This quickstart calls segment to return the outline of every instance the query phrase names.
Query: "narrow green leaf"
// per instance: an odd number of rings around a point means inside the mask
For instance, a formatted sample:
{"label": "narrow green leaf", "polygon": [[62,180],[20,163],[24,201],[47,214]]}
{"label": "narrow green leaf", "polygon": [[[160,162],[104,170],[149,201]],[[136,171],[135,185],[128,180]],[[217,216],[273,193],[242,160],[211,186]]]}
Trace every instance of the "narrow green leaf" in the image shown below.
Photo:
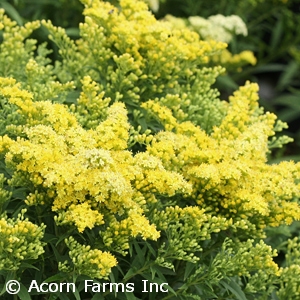
{"label": "narrow green leaf", "polygon": [[59,295],[59,299],[62,300],[71,300],[69,298],[66,294],[62,293]]}
{"label": "narrow green leaf", "polygon": [[6,276],[5,284],[4,284],[2,289],[0,293],[0,296],[4,294],[6,291],[6,283],[11,280],[14,280],[15,278],[15,276],[13,272],[9,272]]}
{"label": "narrow green leaf", "polygon": [[281,91],[282,90],[291,84],[291,81],[293,78],[298,72],[298,68],[299,68],[298,64],[294,61],[291,61],[285,69],[284,73],[280,76],[279,81],[277,85],[277,90]]}
{"label": "narrow green leaf", "polygon": [[26,196],[26,191],[28,191],[28,188],[24,187],[26,188],[20,188],[14,189],[12,193],[12,197],[15,198],[25,200]]}
{"label": "narrow green leaf", "polygon": [[146,120],[144,118],[140,118],[139,120],[138,118],[138,124],[142,127],[142,131],[144,131],[148,128]]}
{"label": "narrow green leaf", "polygon": [[291,108],[298,109],[300,112],[300,95],[297,95],[285,94],[281,96],[274,99],[274,104],[279,104],[291,107]]}
{"label": "narrow green leaf", "polygon": [[143,250],[141,249],[139,244],[135,241],[134,240],[133,245],[136,251],[137,255],[137,257],[141,265],[144,265],[145,259],[145,251],[141,251]]}
{"label": "narrow green leaf", "polygon": [[18,294],[18,297],[22,300],[31,300],[31,297],[27,290],[27,289],[21,282],[20,284],[20,290]]}
{"label": "narrow green leaf", "polygon": [[72,103],[76,104],[77,102],[78,97],[79,99],[80,92],[78,91],[73,91],[69,92],[66,98],[65,102],[68,103]]}
{"label": "narrow green leaf", "polygon": [[23,262],[22,262],[19,269],[34,269],[38,271],[39,271],[39,269],[31,264]]}
{"label": "narrow green leaf", "polygon": [[229,76],[227,75],[221,75],[223,76],[219,76],[216,81],[217,81],[217,83],[223,87],[231,88],[232,89],[236,90],[238,87],[237,83]]}
{"label": "narrow green leaf", "polygon": [[238,300],[247,300],[247,299],[244,293],[241,288],[235,281],[231,280],[229,284],[228,284],[224,281],[220,281],[220,285],[221,283],[226,289],[230,291],[236,296]]}
{"label": "narrow green leaf", "polygon": [[186,280],[194,269],[196,265],[196,264],[189,262],[187,262],[184,275],[184,281]]}
{"label": "narrow green leaf", "polygon": [[79,293],[77,289],[76,289],[74,293],[73,293],[76,299],[77,300],[81,300],[81,298]]}
{"label": "narrow green leaf", "polygon": [[165,275],[169,275],[174,276],[176,275],[176,272],[172,269],[164,267],[158,266],[157,265],[157,269],[160,270],[161,273]]}
{"label": "narrow green leaf", "polygon": [[[47,300],[54,300],[58,299],[58,297],[61,299],[56,293],[51,293],[49,299]],[[69,299],[68,297],[67,299]]]}
{"label": "narrow green leaf", "polygon": [[151,243],[146,242],[145,243],[147,246],[152,255],[156,258],[157,254],[153,247],[149,244]]}
{"label": "narrow green leaf", "polygon": [[152,292],[148,294],[148,299],[151,300],[156,300],[157,298],[157,293],[152,291]]}
{"label": "narrow green leaf", "polygon": [[63,279],[65,279],[65,275],[61,273],[57,273],[59,274],[54,275],[50,277],[49,277],[42,282],[48,283],[50,282],[61,281]]}
{"label": "narrow green leaf", "polygon": [[276,25],[273,30],[272,33],[270,44],[270,47],[272,52],[277,50],[281,41],[282,36],[283,32],[283,22],[281,17],[277,22]]}
{"label": "narrow green leaf", "polygon": [[18,25],[23,26],[23,22],[22,18],[14,7],[9,3],[5,1],[1,1],[0,4],[0,5],[10,17],[18,23]]}
{"label": "narrow green leaf", "polygon": [[[155,266],[157,276],[164,282],[168,282],[167,281],[165,277],[161,271],[160,272],[161,267],[157,266]],[[173,275],[175,275],[174,271],[172,274]]]}
{"label": "narrow green leaf", "polygon": [[131,277],[131,275],[135,273],[135,270],[133,270],[132,266],[125,275],[124,277],[124,281],[128,280],[127,279]]}
{"label": "narrow green leaf", "polygon": [[154,278],[157,272],[156,268],[154,267],[156,266],[150,266],[150,270],[151,272],[152,278]]}
{"label": "narrow green leaf", "polygon": [[110,277],[110,281],[113,283],[115,283],[116,282],[115,277],[112,271],[109,276]]}
{"label": "narrow green leaf", "polygon": [[273,63],[275,64],[270,64],[259,66],[255,68],[255,73],[257,73],[280,72],[285,71],[283,70],[287,67],[286,66],[285,64],[277,64]]}

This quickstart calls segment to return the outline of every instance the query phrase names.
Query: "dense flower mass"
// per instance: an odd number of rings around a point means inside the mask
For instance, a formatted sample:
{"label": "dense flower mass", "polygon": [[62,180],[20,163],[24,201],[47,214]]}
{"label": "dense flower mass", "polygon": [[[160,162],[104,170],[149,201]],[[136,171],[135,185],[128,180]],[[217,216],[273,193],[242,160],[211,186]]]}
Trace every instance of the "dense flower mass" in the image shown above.
{"label": "dense flower mass", "polygon": [[44,225],[38,226],[29,221],[27,218],[24,218],[24,214],[27,210],[23,210],[16,219],[8,218],[4,216],[0,219],[0,240],[1,238],[0,247],[0,270],[11,270],[15,271],[18,270],[22,262],[31,259],[36,259],[44,252],[43,248],[44,244],[41,240],[43,238],[45,226]]}
{"label": "dense flower mass", "polygon": [[[162,282],[168,278],[175,294],[186,299],[201,294],[205,300],[213,294],[224,298],[229,297],[233,286],[255,295],[266,291],[263,282],[270,293],[280,285],[279,295],[285,295],[290,290],[296,291],[298,280],[279,282],[283,276],[290,277],[299,259],[298,252],[287,254],[291,264],[282,269],[274,262],[277,252],[264,242],[267,228],[290,224],[300,219],[299,190],[300,165],[292,162],[268,165],[269,150],[290,141],[287,137],[276,138],[276,132],[287,126],[270,113],[265,113],[258,103],[258,86],[248,82],[237,90],[227,101],[221,101],[217,90],[211,87],[217,76],[225,70],[220,66],[213,64],[226,44],[212,40],[201,40],[198,34],[185,27],[180,29],[166,21],[157,21],[142,1],[121,0],[119,9],[106,2],[81,0],[84,5],[85,22],[80,25],[80,38],[75,42],[68,37],[63,29],[52,25],[50,21],[41,21],[42,25],[49,30],[51,39],[57,43],[62,59],[53,67],[48,64],[46,47],[40,45],[35,55],[35,43],[26,39],[32,30],[40,26],[39,22],[30,23],[21,29],[1,12],[1,27],[4,32],[1,50],[10,50],[9,42],[18,43],[23,63],[0,71],[0,131],[0,158],[1,162],[0,191],[0,271],[22,271],[22,261],[35,261],[46,251],[45,260],[55,257],[55,268],[73,280],[82,275],[100,280],[107,279],[114,281],[117,275],[122,283],[138,275]],[[0,52],[0,61],[10,57],[17,58],[20,52]],[[16,217],[15,213],[26,207],[21,213]],[[298,242],[294,240],[295,248],[299,248]]]}

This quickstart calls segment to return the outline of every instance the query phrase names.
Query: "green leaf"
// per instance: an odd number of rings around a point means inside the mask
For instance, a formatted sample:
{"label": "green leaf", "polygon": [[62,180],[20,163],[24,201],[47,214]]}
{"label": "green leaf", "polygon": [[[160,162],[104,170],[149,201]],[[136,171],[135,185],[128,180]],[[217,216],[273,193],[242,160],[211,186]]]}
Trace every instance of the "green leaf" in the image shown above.
{"label": "green leaf", "polygon": [[27,289],[21,282],[20,284],[20,290],[18,294],[18,297],[22,300],[31,300],[31,297],[27,290]]}
{"label": "green leaf", "polygon": [[12,193],[12,197],[15,199],[18,199],[25,200],[26,196],[26,192],[28,191],[28,188],[26,187],[22,188],[20,188],[14,189]]}
{"label": "green leaf", "polygon": [[139,242],[134,241],[133,244],[136,251],[139,257],[139,258],[144,259],[145,254],[146,250],[146,248],[144,245],[143,250],[141,248],[139,244],[137,243]]}
{"label": "green leaf", "polygon": [[234,90],[238,89],[238,85],[237,84],[230,76],[226,75],[221,75],[223,76],[219,76],[216,81],[217,81],[217,85],[218,84],[225,88],[226,86],[226,88],[230,88]]}
{"label": "green leaf", "polygon": [[131,275],[135,273],[135,271],[132,266],[125,275],[123,280],[126,281],[130,278],[131,278]]}
{"label": "green leaf", "polygon": [[77,289],[76,289],[74,293],[73,293],[76,299],[77,300],[81,300],[81,298],[79,293]]}
{"label": "green leaf", "polygon": [[137,121],[140,126],[142,127],[142,131],[145,131],[148,127],[147,123],[145,119],[146,118],[139,118],[141,119],[137,119],[139,120]]}
{"label": "green leaf", "polygon": [[6,276],[5,284],[4,284],[2,289],[0,293],[0,296],[4,294],[6,291],[6,283],[11,280],[14,280],[15,278],[15,274],[12,272],[8,272]]}
{"label": "green leaf", "polygon": [[299,118],[299,110],[292,109],[288,108],[289,109],[284,109],[279,112],[278,115],[279,119],[285,122],[290,122]]}
{"label": "green leaf", "polygon": [[184,281],[187,279],[196,266],[196,264],[195,263],[187,262],[184,275]]}
{"label": "green leaf", "polygon": [[247,300],[247,299],[244,293],[241,288],[235,281],[231,280],[229,284],[228,284],[223,280],[221,280],[220,283],[221,284],[228,290],[237,297],[238,300]]}
{"label": "green leaf", "polygon": [[300,112],[300,96],[298,95],[285,94],[281,96],[276,98],[273,103],[279,105],[277,104],[288,106],[294,109],[298,109]]}
{"label": "green leaf", "polygon": [[135,250],[137,254],[137,255],[134,260],[132,264],[137,267],[145,264],[145,254],[147,249],[145,245],[142,251],[139,244],[137,243],[139,242],[134,241],[133,244]]}
{"label": "green leaf", "polygon": [[152,255],[156,258],[157,254],[153,247],[150,245],[151,244],[145,241],[145,244],[148,248]]}
{"label": "green leaf", "polygon": [[0,5],[10,17],[18,23],[18,25],[23,26],[23,22],[22,18],[14,7],[9,3],[5,1],[1,1],[0,4]]}
{"label": "green leaf", "polygon": [[115,283],[116,283],[115,277],[112,271],[109,276],[110,278],[110,282]]}
{"label": "green leaf", "polygon": [[298,72],[298,65],[295,61],[291,61],[285,69],[283,73],[280,77],[276,88],[280,91],[287,87],[287,86],[291,85],[291,82],[293,78]]}
{"label": "green leaf", "polygon": [[[50,300],[54,300],[58,299],[58,297],[57,293],[51,293],[49,299]],[[67,299],[69,299],[68,297]]]}
{"label": "green leaf", "polygon": [[259,66],[255,68],[255,73],[264,73],[281,72],[285,70],[286,66],[287,65],[281,64],[277,64],[273,63],[275,64],[270,64]]}
{"label": "green leaf", "polygon": [[139,298],[136,298],[132,292],[127,292],[125,293],[126,299],[131,300],[136,300]]}
{"label": "green leaf", "polygon": [[[62,241],[69,237],[71,234],[73,230],[72,228],[71,230],[69,230],[63,234],[59,236],[59,238],[57,242],[56,241],[56,246]],[[52,247],[55,252],[56,248],[56,247],[51,244]]]}
{"label": "green leaf", "polygon": [[79,29],[77,28],[67,28],[66,30],[66,34],[69,36],[75,37],[79,37],[80,33]]}
{"label": "green leaf", "polygon": [[22,262],[19,269],[34,269],[38,271],[39,271],[39,269],[31,264],[23,262]]}
{"label": "green leaf", "polygon": [[42,282],[48,283],[50,282],[61,281],[61,280],[66,278],[67,277],[63,274],[61,273],[57,273],[59,274],[54,275],[50,277],[49,277]]}
{"label": "green leaf", "polygon": [[77,102],[78,97],[79,99],[80,93],[79,91],[72,91],[70,92],[69,92],[67,96],[65,102],[67,103],[71,103],[69,104],[73,103],[76,104]]}
{"label": "green leaf", "polygon": [[[155,266],[151,266],[150,268],[152,276],[152,280],[153,278],[154,280],[156,273],[157,275],[163,282],[167,282],[166,278],[165,277],[161,271],[160,272],[161,267],[156,265]],[[172,274],[173,275],[175,275],[174,271]]]}
{"label": "green leaf", "polygon": [[104,296],[100,293],[95,293],[93,297],[92,296],[91,300],[104,300]]}
{"label": "green leaf", "polygon": [[65,294],[61,293],[59,296],[59,299],[62,300],[70,300],[69,297]]}
{"label": "green leaf", "polygon": [[283,21],[281,17],[277,22],[276,25],[273,30],[272,33],[270,44],[270,47],[272,52],[276,51],[279,46],[280,43],[282,39],[283,29]]}

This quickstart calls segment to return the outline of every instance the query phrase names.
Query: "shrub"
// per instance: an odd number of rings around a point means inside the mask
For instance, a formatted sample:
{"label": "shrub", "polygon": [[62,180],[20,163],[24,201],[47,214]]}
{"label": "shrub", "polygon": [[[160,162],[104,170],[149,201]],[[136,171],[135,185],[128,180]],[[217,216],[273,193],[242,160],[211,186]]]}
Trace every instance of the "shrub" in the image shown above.
{"label": "shrub", "polygon": [[[83,0],[85,21],[80,26],[80,39],[72,41],[61,27],[56,27],[49,21],[35,21],[20,27],[1,12],[1,25],[3,32],[0,56],[1,133],[0,146],[1,172],[1,205],[0,236],[1,274],[3,283],[2,297],[11,297],[5,293],[6,282],[12,279],[21,281],[20,296],[24,299],[56,298],[62,299],[149,299],[275,299],[291,293],[298,300],[299,278],[291,276],[297,268],[299,243],[293,240],[288,253],[289,264],[283,268],[274,261],[278,252],[265,242],[267,229],[299,220],[299,165],[292,162],[268,165],[268,152],[291,140],[287,137],[276,138],[275,134],[287,126],[271,113],[266,113],[258,106],[258,85],[247,82],[230,97],[228,102],[220,101],[218,91],[211,86],[224,68],[215,64],[212,58],[227,46],[221,42],[200,40],[198,34],[187,29],[174,29],[170,23],[157,21],[142,1],[121,0],[118,8],[106,2]],[[61,59],[52,63],[46,56],[50,54],[45,44],[38,45],[29,35],[41,25],[50,31],[50,37],[58,46]],[[38,289],[38,285],[55,282],[75,284],[76,290],[57,290],[52,293]]]}

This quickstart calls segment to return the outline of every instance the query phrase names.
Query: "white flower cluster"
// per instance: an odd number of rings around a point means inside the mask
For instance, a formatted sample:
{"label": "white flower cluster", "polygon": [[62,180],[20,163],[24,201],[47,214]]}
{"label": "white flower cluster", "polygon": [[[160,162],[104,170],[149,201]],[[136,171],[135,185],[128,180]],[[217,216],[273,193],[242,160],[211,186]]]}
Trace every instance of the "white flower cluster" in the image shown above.
{"label": "white flower cluster", "polygon": [[189,17],[189,21],[191,26],[200,34],[202,38],[207,39],[211,39],[223,42],[229,43],[234,35],[242,34],[242,35],[246,36],[248,32],[245,24],[242,19],[238,16],[234,15],[229,16],[225,16],[220,14],[211,16],[207,19],[197,16],[193,16]]}
{"label": "white flower cluster", "polygon": [[159,0],[146,0],[146,1],[148,4],[150,8],[153,12],[157,12],[159,9]]}

